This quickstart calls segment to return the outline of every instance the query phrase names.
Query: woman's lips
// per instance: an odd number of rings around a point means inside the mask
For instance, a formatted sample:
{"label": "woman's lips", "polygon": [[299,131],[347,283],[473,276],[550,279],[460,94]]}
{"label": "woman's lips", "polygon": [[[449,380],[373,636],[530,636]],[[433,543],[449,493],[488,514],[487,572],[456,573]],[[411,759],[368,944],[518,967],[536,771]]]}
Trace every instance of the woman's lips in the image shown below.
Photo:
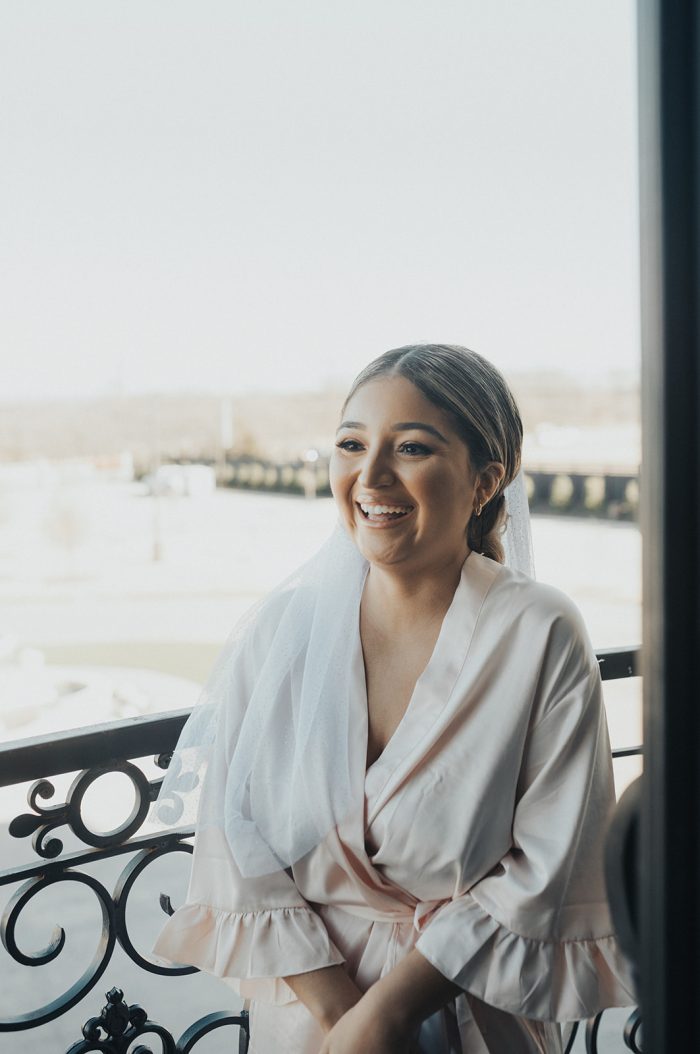
{"label": "woman's lips", "polygon": [[[404,522],[415,510],[415,506],[398,506],[387,504],[383,506],[370,507],[365,510],[359,502],[355,502],[359,519],[364,525],[374,528],[384,529],[396,526]],[[397,510],[400,508],[406,511],[382,511],[386,509]]]}

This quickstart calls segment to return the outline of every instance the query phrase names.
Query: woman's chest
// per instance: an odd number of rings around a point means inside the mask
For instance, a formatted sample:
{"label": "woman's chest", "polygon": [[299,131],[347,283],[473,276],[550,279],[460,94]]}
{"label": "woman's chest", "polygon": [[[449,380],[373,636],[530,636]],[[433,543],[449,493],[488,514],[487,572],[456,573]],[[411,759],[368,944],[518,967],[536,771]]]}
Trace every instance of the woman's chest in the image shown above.
{"label": "woman's chest", "polygon": [[466,668],[447,705],[442,708],[437,685],[420,685],[409,711],[383,754],[366,775],[364,842],[373,866],[388,880],[424,900],[448,896],[476,879],[503,856],[511,844],[513,817],[528,728],[527,683],[509,691],[499,676],[493,685],[478,677],[476,684]]}
{"label": "woman's chest", "polygon": [[442,756],[412,774],[376,812],[368,799],[367,822],[364,832],[364,848],[373,866],[385,880],[402,888],[420,900],[439,899],[457,894],[501,858],[510,846],[516,781],[511,772],[499,773],[478,763],[477,749],[461,755],[455,751],[454,765],[446,765]]}
{"label": "woman's chest", "polygon": [[400,724],[409,706],[417,682],[428,663],[434,642],[417,639],[411,648],[404,643],[400,646],[379,647],[369,643],[363,648],[368,730],[366,766],[371,766],[380,756]]}

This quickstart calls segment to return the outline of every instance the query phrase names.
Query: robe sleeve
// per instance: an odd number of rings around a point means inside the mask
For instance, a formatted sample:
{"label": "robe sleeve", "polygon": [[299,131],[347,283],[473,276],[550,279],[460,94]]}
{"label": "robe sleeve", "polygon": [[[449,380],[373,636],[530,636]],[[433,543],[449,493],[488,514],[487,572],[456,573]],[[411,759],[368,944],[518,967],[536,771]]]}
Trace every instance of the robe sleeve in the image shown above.
{"label": "robe sleeve", "polygon": [[606,828],[615,801],[611,754],[598,666],[578,612],[574,609],[553,630],[542,668],[540,697],[534,707],[518,782],[510,849],[487,874],[436,912],[427,923],[415,947],[447,978],[484,1002],[518,1016],[545,1021],[573,1021],[590,1017],[607,1007],[635,1004],[631,971],[618,946],[612,928],[604,882],[603,851]]}
{"label": "robe sleeve", "polygon": [[344,958],[332,942],[319,915],[301,895],[286,871],[253,879],[243,878],[237,868],[222,834],[214,829],[205,829],[196,838],[189,888],[185,904],[177,909],[162,929],[153,948],[154,957],[166,965],[187,963],[222,979],[243,997],[278,1004],[294,1001],[297,997],[282,978],[343,962]]}
{"label": "robe sleeve", "polygon": [[[344,958],[331,940],[322,919],[297,888],[290,869],[252,878],[244,877],[235,863],[221,820],[213,823],[210,817],[219,813],[212,803],[223,800],[233,745],[240,725],[240,702],[249,696],[255,653],[250,651],[229,688],[230,704],[219,712],[217,731],[203,784],[186,902],[167,920],[152,949],[155,959],[165,965],[189,964],[220,978],[243,997],[280,1005],[295,1001],[297,997],[282,978],[345,962]],[[205,813],[209,818],[205,824],[201,819]],[[258,650],[263,646],[255,639]]]}

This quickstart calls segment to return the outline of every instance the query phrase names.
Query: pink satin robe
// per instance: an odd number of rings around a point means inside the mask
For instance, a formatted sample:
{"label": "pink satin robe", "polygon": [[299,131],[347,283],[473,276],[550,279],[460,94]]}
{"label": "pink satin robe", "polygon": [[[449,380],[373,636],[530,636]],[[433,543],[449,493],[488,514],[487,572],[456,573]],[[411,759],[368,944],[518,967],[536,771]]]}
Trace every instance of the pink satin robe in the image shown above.
{"label": "pink satin robe", "polygon": [[[251,1054],[318,1054],[323,1038],[315,1021],[282,978],[340,962],[364,991],[414,947],[466,993],[424,1024],[419,1042],[426,1054],[556,1054],[562,1050],[560,1023],[585,1018],[605,1007],[634,1004],[631,974],[613,935],[603,882],[602,847],[606,823],[614,802],[611,756],[597,663],[578,610],[562,593],[471,552],[426,670],[418,681],[404,717],[379,759],[366,772],[367,706],[359,623],[348,629],[355,634],[356,736],[351,745],[351,768],[357,775],[357,809],[288,872],[248,880],[239,875],[222,831],[207,829],[197,835],[187,900],[166,923],[153,949],[160,962],[192,964],[223,979],[251,1003]],[[223,751],[217,750],[207,774],[205,793],[219,793],[224,779]]]}

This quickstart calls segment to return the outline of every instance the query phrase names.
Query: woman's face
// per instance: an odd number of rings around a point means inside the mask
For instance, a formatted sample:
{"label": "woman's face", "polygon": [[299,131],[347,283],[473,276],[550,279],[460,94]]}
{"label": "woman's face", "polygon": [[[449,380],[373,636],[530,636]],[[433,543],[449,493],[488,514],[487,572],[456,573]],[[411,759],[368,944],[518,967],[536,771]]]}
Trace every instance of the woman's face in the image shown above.
{"label": "woman's face", "polygon": [[401,376],[387,376],[365,383],[348,401],[338,433],[330,467],[330,486],[344,522],[357,547],[370,562],[383,565],[406,564],[412,570],[460,566],[468,554],[466,527],[475,505],[485,497],[477,491],[479,476],[473,471],[467,446],[451,425],[450,417],[428,400],[410,381]]}

